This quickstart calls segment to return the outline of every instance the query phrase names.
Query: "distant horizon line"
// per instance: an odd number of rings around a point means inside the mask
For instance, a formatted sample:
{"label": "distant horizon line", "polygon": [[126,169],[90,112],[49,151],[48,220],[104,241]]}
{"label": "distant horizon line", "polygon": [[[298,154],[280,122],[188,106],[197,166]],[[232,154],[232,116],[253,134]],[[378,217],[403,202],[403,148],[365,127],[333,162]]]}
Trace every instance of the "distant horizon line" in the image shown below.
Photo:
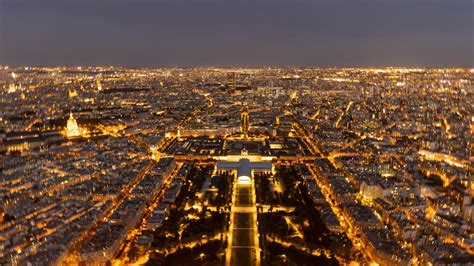
{"label": "distant horizon line", "polygon": [[184,69],[199,68],[220,68],[225,69],[238,68],[247,69],[270,68],[300,68],[323,69],[331,69],[335,68],[346,69],[381,69],[385,68],[390,69],[398,69],[396,68],[405,69],[474,69],[474,65],[470,66],[417,66],[405,65],[407,66],[399,65],[369,66],[320,66],[312,65],[314,66],[295,65],[283,66],[277,65],[243,66],[221,65],[223,66],[215,65],[171,65],[156,66],[146,65],[138,66],[116,65],[20,65],[0,64],[0,68],[6,69],[11,68],[56,68],[60,67],[69,68],[119,68],[142,69],[167,69],[180,68]]}

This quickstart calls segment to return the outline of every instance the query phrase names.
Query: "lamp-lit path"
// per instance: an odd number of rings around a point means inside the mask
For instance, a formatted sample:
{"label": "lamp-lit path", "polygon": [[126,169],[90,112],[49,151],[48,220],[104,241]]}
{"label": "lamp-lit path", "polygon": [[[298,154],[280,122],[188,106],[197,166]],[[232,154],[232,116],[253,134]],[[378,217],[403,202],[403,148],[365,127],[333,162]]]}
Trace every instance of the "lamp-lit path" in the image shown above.
{"label": "lamp-lit path", "polygon": [[231,222],[229,230],[228,245],[226,256],[226,265],[260,265],[260,256],[258,238],[257,215],[255,192],[254,184],[239,184],[238,182],[234,182],[230,220]]}

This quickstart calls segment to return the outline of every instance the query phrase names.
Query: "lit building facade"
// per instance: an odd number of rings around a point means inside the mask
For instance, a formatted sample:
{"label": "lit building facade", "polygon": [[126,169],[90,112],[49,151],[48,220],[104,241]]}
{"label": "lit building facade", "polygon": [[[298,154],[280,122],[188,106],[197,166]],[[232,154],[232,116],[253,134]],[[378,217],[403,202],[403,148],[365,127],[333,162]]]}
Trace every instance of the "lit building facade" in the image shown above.
{"label": "lit building facade", "polygon": [[67,130],[66,134],[68,138],[73,138],[78,137],[81,135],[80,132],[77,122],[73,116],[71,112],[70,115],[70,116],[67,122]]}

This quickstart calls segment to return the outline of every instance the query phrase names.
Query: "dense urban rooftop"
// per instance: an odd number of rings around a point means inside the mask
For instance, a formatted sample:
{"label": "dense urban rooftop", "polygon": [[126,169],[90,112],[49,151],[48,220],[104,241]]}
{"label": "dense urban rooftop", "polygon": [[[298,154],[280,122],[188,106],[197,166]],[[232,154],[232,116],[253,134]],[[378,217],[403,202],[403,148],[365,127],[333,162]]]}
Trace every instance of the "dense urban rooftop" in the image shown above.
{"label": "dense urban rooftop", "polygon": [[[0,67],[0,264],[81,265],[92,263],[171,265],[190,263],[218,265],[274,264],[281,265],[372,263],[384,265],[468,264],[474,262],[474,159],[472,154],[474,139],[474,70],[449,68],[170,68],[78,67]],[[250,172],[250,184],[244,184],[238,170],[245,161],[245,172]]]}

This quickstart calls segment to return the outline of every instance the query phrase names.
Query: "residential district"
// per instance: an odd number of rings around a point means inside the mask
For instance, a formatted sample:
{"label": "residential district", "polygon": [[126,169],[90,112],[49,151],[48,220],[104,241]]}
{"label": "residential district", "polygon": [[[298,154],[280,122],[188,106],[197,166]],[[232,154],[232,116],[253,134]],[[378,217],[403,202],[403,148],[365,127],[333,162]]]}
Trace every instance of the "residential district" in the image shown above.
{"label": "residential district", "polygon": [[378,265],[472,265],[474,261],[474,204],[473,199],[474,69],[346,68],[167,68],[163,69],[106,67],[16,67],[0,66],[0,265]]}

